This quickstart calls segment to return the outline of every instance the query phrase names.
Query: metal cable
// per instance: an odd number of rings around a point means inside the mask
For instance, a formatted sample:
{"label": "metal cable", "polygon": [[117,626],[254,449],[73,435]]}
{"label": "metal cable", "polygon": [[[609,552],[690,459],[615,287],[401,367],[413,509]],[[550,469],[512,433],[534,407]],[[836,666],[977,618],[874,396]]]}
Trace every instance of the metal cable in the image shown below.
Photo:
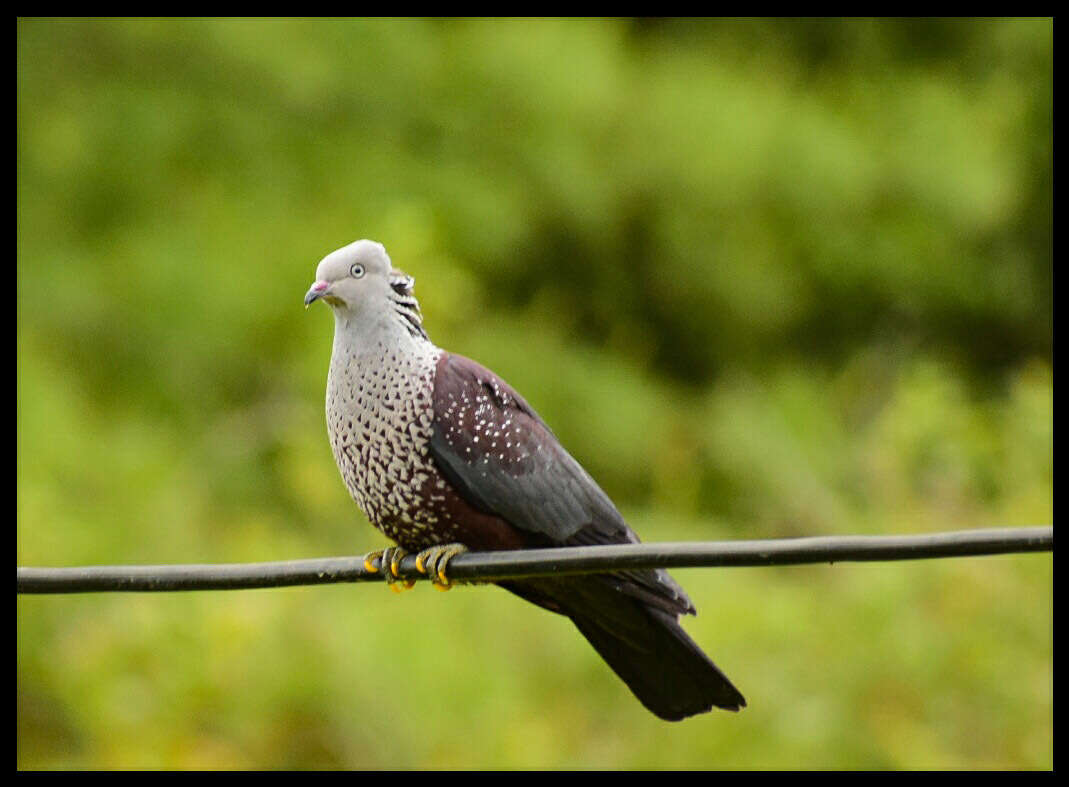
{"label": "metal cable", "polygon": [[[1053,551],[1053,526],[973,530],[902,536],[838,536],[772,540],[658,543],[576,547],[461,554],[448,563],[448,575],[452,581],[495,581],[551,575],[600,573],[628,569],[791,565],[853,561],[887,561]],[[363,556],[241,564],[129,566],[94,566],[63,568],[17,568],[17,594],[45,594],[99,592],[148,592],[243,589],[369,581],[382,581],[382,573],[365,569]],[[413,555],[400,562],[400,578],[416,580],[428,578],[417,571]]]}

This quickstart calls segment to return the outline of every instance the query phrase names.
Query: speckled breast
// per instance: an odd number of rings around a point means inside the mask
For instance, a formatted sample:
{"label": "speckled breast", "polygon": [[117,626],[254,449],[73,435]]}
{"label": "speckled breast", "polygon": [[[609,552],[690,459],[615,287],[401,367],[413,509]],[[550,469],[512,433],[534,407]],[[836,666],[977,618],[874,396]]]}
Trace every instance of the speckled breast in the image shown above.
{"label": "speckled breast", "polygon": [[443,520],[446,484],[429,456],[428,447],[433,431],[433,390],[435,367],[441,351],[428,343],[424,352],[400,354],[378,344],[377,351],[332,358],[327,390],[327,423],[333,453],[346,486],[371,523],[396,542],[411,550],[449,541],[452,529]]}

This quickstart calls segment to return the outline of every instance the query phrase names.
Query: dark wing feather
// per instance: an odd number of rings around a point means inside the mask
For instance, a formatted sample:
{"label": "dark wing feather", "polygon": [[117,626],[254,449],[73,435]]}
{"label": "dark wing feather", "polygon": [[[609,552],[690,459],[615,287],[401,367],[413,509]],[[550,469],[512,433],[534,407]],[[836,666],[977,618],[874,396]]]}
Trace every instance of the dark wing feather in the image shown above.
{"label": "dark wing feather", "polygon": [[[561,444],[541,418],[519,394],[493,372],[462,356],[444,353],[438,363],[434,391],[434,426],[430,454],[451,485],[476,509],[499,517],[529,536],[530,547],[632,543],[640,541],[599,486]],[[664,570],[623,572],[606,576],[604,581],[624,593],[675,614],[695,611],[682,588]]]}
{"label": "dark wing feather", "polygon": [[567,453],[548,427],[520,395],[492,372],[461,356],[445,353],[438,364],[434,396],[435,425],[430,452],[472,503],[484,511],[500,516],[515,526],[545,538],[547,545],[566,543],[584,529],[593,528],[611,544],[637,540],[606,495],[575,460]]}
{"label": "dark wing feather", "polygon": [[[605,493],[565,450],[548,427],[522,397],[496,375],[464,357],[443,353],[438,363],[433,397],[434,427],[429,452],[442,473],[469,507],[511,527],[531,547],[639,542]],[[716,707],[738,711],[746,700],[678,624],[678,614],[695,611],[684,591],[664,570],[620,572],[592,577],[547,577],[499,584],[531,602],[568,617],[647,708],[662,718],[673,721]]]}

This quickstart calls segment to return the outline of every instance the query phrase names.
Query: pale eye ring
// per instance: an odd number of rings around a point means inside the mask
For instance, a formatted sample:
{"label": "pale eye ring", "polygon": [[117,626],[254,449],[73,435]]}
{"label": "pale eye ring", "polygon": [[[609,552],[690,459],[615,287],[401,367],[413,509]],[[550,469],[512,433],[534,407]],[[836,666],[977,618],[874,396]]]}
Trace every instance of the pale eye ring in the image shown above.
{"label": "pale eye ring", "polygon": [[360,278],[364,276],[366,271],[365,266],[359,263],[354,263],[350,269],[350,273],[352,277],[356,278]]}

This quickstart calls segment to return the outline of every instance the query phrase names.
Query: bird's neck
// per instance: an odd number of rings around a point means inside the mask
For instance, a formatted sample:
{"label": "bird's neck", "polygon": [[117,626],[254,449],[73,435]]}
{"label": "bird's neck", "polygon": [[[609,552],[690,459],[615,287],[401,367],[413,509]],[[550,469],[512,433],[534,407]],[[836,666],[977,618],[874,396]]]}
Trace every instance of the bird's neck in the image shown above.
{"label": "bird's neck", "polygon": [[358,316],[338,309],[335,313],[335,331],[331,365],[331,374],[362,374],[370,370],[398,364],[406,365],[414,359],[436,358],[441,352],[426,336],[410,330],[404,320],[387,313],[375,319],[362,319]]}

